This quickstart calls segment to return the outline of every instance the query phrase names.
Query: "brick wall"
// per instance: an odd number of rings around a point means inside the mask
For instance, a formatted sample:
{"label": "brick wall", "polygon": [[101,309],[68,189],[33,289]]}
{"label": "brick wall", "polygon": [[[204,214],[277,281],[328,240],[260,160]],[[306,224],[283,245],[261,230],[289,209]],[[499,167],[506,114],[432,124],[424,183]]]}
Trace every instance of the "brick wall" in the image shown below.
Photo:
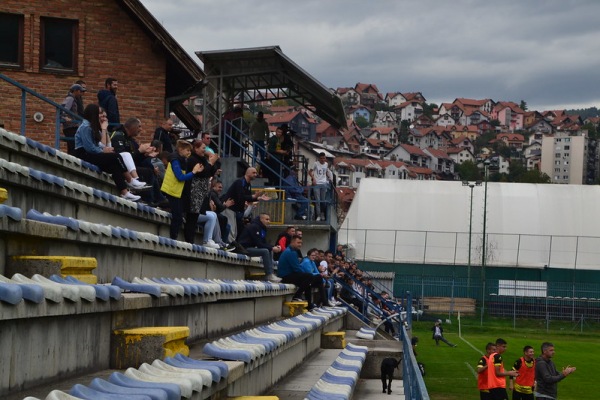
{"label": "brick wall", "polygon": [[[166,66],[165,52],[152,45],[153,39],[118,5],[116,0],[100,0],[95,2],[74,0],[65,1],[57,0],[1,0],[0,11],[24,15],[24,69],[13,69],[0,66],[0,72],[60,104],[66,95],[70,86],[79,79],[86,81],[87,91],[84,97],[84,104],[97,103],[97,91],[104,88],[104,80],[108,77],[116,77],[119,82],[118,94],[121,122],[132,116],[141,118],[145,131],[142,140],[149,139],[164,113],[165,102]],[[64,74],[50,73],[40,70],[40,17],[52,17],[78,20],[78,53],[76,74]],[[27,95],[26,136],[54,146],[55,137],[54,133],[55,109],[31,95]],[[0,118],[6,129],[18,133],[20,132],[20,114],[21,90],[0,79]],[[36,123],[31,116],[38,111],[44,114],[44,122]],[[62,144],[62,149],[66,151],[66,146]]]}

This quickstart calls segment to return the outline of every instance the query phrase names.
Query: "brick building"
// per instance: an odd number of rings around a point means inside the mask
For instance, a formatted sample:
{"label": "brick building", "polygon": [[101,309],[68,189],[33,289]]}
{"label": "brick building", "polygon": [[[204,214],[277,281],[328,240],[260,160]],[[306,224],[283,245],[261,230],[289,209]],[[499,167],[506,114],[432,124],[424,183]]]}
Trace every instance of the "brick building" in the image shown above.
{"label": "brick building", "polygon": [[[75,81],[81,79],[86,82],[88,90],[84,97],[84,103],[97,102],[97,91],[104,88],[104,81],[108,76],[119,80],[118,100],[122,122],[130,117],[136,116],[142,120],[146,137],[150,137],[159,121],[170,111],[175,111],[181,119],[189,124],[196,121],[182,105],[182,94],[198,94],[199,83],[204,76],[203,71],[138,0],[101,0],[94,2],[74,0],[67,3],[59,0],[2,0],[0,6],[0,72],[42,95],[60,104]],[[55,108],[31,95],[27,95],[26,136],[50,145],[54,144],[55,137],[54,130]],[[0,119],[6,129],[15,132],[20,132],[21,90],[0,79]],[[40,111],[44,117],[43,122],[35,122],[32,115]]]}

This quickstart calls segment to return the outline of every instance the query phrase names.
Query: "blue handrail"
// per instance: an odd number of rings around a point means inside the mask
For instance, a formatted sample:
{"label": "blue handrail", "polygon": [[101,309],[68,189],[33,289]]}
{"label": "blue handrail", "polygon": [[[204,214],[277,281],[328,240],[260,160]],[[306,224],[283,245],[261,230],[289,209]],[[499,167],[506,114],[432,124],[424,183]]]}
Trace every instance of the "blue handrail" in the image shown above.
{"label": "blue handrail", "polygon": [[[401,326],[401,338],[403,345],[403,351],[404,355],[402,360],[403,366],[403,371],[404,393],[406,399],[415,400],[429,400],[430,398],[413,350],[411,340],[405,327]],[[412,301],[410,293],[407,293],[408,300]]]}
{"label": "blue handrail", "polygon": [[0,74],[0,79],[1,79],[21,90],[21,124],[20,133],[22,136],[26,136],[26,105],[27,93],[51,105],[56,109],[55,120],[55,148],[59,150],[60,146],[61,118],[61,113],[64,113],[70,116],[75,120],[82,121],[82,117],[68,110],[61,105],[50,99],[40,94],[3,74]]}

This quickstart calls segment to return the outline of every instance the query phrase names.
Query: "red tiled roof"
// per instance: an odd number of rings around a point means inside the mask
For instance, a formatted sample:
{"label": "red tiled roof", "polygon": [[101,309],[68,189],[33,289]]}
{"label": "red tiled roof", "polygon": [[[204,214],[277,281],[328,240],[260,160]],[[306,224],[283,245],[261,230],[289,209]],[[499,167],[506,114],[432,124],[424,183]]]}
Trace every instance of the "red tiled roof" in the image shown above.
{"label": "red tiled roof", "polygon": [[375,147],[383,147],[389,149],[393,149],[394,147],[391,143],[385,140],[381,140],[372,138],[366,138],[368,139],[364,139],[369,143],[370,146]]}
{"label": "red tiled roof", "polygon": [[298,115],[300,113],[297,111],[293,111],[295,112],[290,112],[277,114],[269,117],[270,118],[265,118],[268,122],[269,124],[288,123]]}
{"label": "red tiled roof", "polygon": [[450,159],[450,158],[447,153],[439,149],[435,149],[435,148],[430,147],[426,149],[433,157],[440,159]]}
{"label": "red tiled roof", "polygon": [[504,138],[507,138],[507,140],[512,141],[523,141],[525,140],[524,136],[520,134],[510,133],[500,133],[496,135],[496,139],[500,140]]}
{"label": "red tiled roof", "polygon": [[457,146],[463,143],[463,141],[468,140],[470,143],[471,141],[468,137],[464,136],[458,136],[458,137],[451,139],[451,143],[456,146]]}
{"label": "red tiled roof", "polygon": [[388,127],[382,126],[380,127],[376,127],[370,128],[370,130],[373,134],[373,132],[378,132],[381,134],[388,134],[397,129],[394,127]]}
{"label": "red tiled roof", "polygon": [[358,92],[361,93],[366,90],[369,92],[373,92],[379,94],[379,90],[375,84],[361,83],[360,82],[356,84],[354,89]]}
{"label": "red tiled roof", "polygon": [[410,154],[413,154],[418,155],[423,157],[427,157],[429,156],[425,153],[418,147],[411,145],[403,143],[398,146],[400,146]]}

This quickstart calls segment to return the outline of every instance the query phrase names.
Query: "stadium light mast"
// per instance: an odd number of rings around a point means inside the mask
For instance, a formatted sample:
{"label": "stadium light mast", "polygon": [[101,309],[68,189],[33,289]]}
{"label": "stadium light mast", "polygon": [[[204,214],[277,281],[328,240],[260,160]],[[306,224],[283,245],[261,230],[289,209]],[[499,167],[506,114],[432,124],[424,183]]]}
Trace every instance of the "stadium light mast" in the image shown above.
{"label": "stadium light mast", "polygon": [[472,241],[472,228],[473,206],[473,190],[475,186],[481,186],[483,182],[479,181],[463,181],[462,184],[464,186],[468,186],[470,189],[470,201],[469,224],[468,247],[468,257],[467,280],[467,294],[469,298],[471,295],[471,263]]}
{"label": "stadium light mast", "polygon": [[485,276],[486,256],[486,233],[487,211],[487,199],[488,177],[488,172],[490,164],[490,160],[486,159],[484,162],[484,200],[483,221],[482,244],[482,263],[481,261],[482,269],[482,298],[481,319],[480,323],[483,324],[483,318],[485,306],[485,296],[486,280]]}

